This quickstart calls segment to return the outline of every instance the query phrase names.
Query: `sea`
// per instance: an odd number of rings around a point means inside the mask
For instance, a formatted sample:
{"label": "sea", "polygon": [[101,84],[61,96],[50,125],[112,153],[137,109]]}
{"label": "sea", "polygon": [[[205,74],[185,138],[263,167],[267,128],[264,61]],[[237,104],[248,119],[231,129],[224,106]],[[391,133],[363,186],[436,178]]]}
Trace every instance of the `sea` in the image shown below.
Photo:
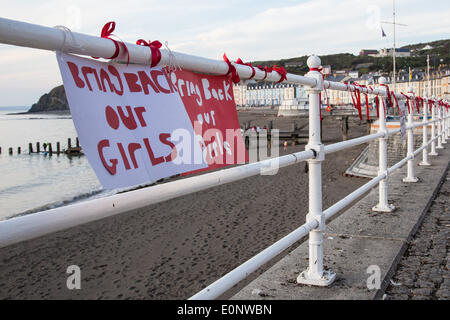
{"label": "sea", "polygon": [[[50,155],[43,153],[43,142],[51,142],[54,150],[58,141],[61,145],[61,149],[67,149],[68,137],[72,140],[73,147],[77,136],[73,122],[70,115],[42,114],[16,114],[27,111],[30,107],[0,107],[0,145],[1,149],[0,160],[0,221],[16,216],[44,210],[76,202],[108,195],[115,191],[103,191],[101,186],[94,172],[90,166],[85,156]],[[41,153],[28,154],[28,146],[31,142],[35,151],[37,141],[41,143]],[[9,155],[9,147],[13,147],[13,155]],[[18,146],[22,148],[22,154],[17,153]]]}

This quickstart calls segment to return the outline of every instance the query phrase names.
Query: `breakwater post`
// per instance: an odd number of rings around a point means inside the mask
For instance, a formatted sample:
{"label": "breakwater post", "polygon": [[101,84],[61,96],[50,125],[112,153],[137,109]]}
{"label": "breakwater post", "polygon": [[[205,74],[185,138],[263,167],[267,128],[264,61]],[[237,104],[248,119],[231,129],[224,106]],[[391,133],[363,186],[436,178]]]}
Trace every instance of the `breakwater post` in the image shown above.
{"label": "breakwater post", "polygon": [[49,155],[51,156],[53,152],[52,149],[52,144],[50,143],[48,144],[49,150]]}
{"label": "breakwater post", "polygon": [[57,142],[57,146],[56,144],[57,148],[57,150],[56,151],[58,156],[60,153],[60,142]]}
{"label": "breakwater post", "polygon": [[38,142],[36,142],[36,152],[39,153],[40,153],[40,143]]}
{"label": "breakwater post", "polygon": [[11,146],[9,149],[9,155],[12,155],[13,153],[13,149]]}
{"label": "breakwater post", "polygon": [[21,147],[18,147],[17,149],[17,153],[20,154],[21,154]]}
{"label": "breakwater post", "polygon": [[71,138],[68,138],[68,149],[71,148]]}
{"label": "breakwater post", "polygon": [[33,153],[33,148],[32,143],[29,143],[28,147],[29,149],[29,154]]}

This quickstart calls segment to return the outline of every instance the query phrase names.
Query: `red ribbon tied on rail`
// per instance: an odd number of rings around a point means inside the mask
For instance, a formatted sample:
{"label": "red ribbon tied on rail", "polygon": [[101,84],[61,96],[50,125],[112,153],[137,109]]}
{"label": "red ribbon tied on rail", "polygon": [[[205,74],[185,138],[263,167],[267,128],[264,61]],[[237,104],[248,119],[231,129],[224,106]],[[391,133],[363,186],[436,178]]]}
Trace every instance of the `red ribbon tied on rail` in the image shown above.
{"label": "red ribbon tied on rail", "polygon": [[260,70],[265,72],[265,77],[261,80],[265,80],[267,77],[268,73],[271,73],[273,71],[272,67],[263,66],[259,65],[257,65],[257,68]]}
{"label": "red ribbon tied on rail", "polygon": [[409,103],[410,97],[402,92],[401,93],[405,98],[407,102],[408,112],[409,113],[411,113],[410,102]]}
{"label": "red ribbon tied on rail", "polygon": [[229,68],[227,74],[227,75],[231,75],[231,79],[233,83],[238,83],[240,82],[240,78],[235,67],[234,66],[229,60],[225,53],[224,52],[223,59],[226,63],[227,63]]}
{"label": "red ribbon tied on rail", "polygon": [[361,100],[360,99],[360,89],[356,87],[357,85],[358,84],[354,84],[354,88],[352,92],[351,89],[348,83],[344,82],[350,92],[351,98],[352,98],[352,102],[354,106],[357,110],[359,115],[360,120],[362,120]]}
{"label": "red ribbon tied on rail", "polygon": [[154,41],[153,42],[149,40],[148,42],[142,39],[140,39],[136,41],[136,45],[140,45],[149,47],[151,51],[151,67],[155,67],[160,61],[162,56],[161,53],[160,49],[162,45],[158,40]]}
{"label": "red ribbon tied on rail", "polygon": [[[390,104],[393,108],[393,105],[391,97],[391,91],[389,90],[389,86],[385,84],[382,84],[380,85],[386,87],[387,96]],[[386,117],[386,112],[385,115]]]}
{"label": "red ribbon tied on rail", "polygon": [[401,112],[400,106],[398,102],[397,98],[394,92],[392,90],[392,96],[393,96],[396,103],[399,111],[399,115],[402,115],[402,110]]}
{"label": "red ribbon tied on rail", "polygon": [[377,96],[375,96],[376,109],[377,113],[377,118],[379,118],[379,97]]}
{"label": "red ribbon tied on rail", "polygon": [[[365,97],[366,109],[367,120],[370,120],[370,114],[369,103],[368,94],[366,93],[364,93]],[[365,85],[358,84],[357,82],[354,82],[354,85],[359,86],[361,88],[366,88],[364,89],[368,90],[368,87]],[[362,110],[362,105],[360,102],[360,107]],[[373,91],[371,88],[370,89]]]}
{"label": "red ribbon tied on rail", "polygon": [[416,102],[417,110],[419,114],[420,112],[420,107],[423,106],[423,99],[419,96],[415,98]]}
{"label": "red ribbon tied on rail", "polygon": [[277,72],[280,76],[280,80],[276,83],[280,83],[287,79],[287,72],[283,66],[277,67],[279,66],[274,65],[273,67],[273,71]]}
{"label": "red ribbon tied on rail", "polygon": [[255,75],[256,72],[255,69],[251,63],[245,63],[239,58],[238,58],[235,63],[240,65],[244,65],[249,66],[252,70],[252,74],[250,78],[248,79],[252,79]]}
{"label": "red ribbon tied on rail", "polygon": [[[111,32],[114,32],[116,24],[114,21],[113,21],[106,23],[103,27],[101,33],[101,38],[110,39],[108,40],[114,41],[113,42],[115,46],[115,51],[113,55],[109,58],[107,59],[114,59],[118,57],[120,53],[120,50],[119,41],[118,41],[110,37],[112,36],[116,36]],[[123,46],[124,50],[127,54],[127,65],[129,64],[129,60],[130,58],[128,49],[123,41],[120,40],[120,44]],[[94,57],[92,58],[98,59],[98,57]]]}

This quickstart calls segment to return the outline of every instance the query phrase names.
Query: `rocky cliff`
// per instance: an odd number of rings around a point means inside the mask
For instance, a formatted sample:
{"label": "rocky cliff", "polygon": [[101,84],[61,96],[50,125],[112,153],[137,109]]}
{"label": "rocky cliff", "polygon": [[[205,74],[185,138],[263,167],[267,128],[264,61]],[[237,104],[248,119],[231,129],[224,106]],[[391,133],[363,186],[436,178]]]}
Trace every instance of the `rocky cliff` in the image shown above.
{"label": "rocky cliff", "polygon": [[69,113],[69,108],[63,84],[52,89],[49,93],[44,94],[37,103],[33,104],[28,113],[46,112],[50,113],[55,112],[65,112]]}

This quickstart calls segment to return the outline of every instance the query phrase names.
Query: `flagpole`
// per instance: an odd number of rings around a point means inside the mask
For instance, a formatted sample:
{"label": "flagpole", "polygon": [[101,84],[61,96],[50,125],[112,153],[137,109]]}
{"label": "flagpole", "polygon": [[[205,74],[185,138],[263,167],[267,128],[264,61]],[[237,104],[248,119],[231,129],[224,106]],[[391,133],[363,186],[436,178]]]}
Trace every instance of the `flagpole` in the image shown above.
{"label": "flagpole", "polygon": [[395,0],[393,0],[393,37],[394,41],[393,54],[393,90],[396,91],[396,30],[395,11]]}

